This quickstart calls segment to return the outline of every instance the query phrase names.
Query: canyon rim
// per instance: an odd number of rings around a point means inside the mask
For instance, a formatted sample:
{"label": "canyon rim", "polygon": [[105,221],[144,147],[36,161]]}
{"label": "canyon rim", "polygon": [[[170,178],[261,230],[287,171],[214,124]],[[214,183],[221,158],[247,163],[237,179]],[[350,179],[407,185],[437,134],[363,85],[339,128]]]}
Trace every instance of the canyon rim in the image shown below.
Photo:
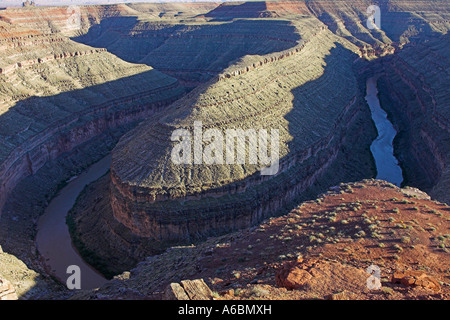
{"label": "canyon rim", "polygon": [[[449,52],[450,6],[448,1],[394,0],[223,1],[207,2],[66,3],[40,1],[9,4],[0,13],[0,299],[150,299],[268,300],[285,299],[424,299],[447,300],[450,296],[450,208],[450,127]],[[368,270],[378,270],[375,287],[367,286]],[[80,286],[66,286],[71,281],[80,270]]]}

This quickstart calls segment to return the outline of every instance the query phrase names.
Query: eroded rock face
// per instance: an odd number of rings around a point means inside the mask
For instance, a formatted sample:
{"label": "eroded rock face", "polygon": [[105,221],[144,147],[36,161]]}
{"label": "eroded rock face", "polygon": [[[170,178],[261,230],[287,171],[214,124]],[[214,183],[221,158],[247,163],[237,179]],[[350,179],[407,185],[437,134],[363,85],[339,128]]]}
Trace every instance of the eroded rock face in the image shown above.
{"label": "eroded rock face", "polygon": [[163,298],[165,300],[189,300],[188,296],[181,285],[177,283],[171,283],[166,289],[164,293]]}
{"label": "eroded rock face", "polygon": [[[245,58],[214,78],[226,63],[204,69],[164,70],[179,78],[185,72],[189,79],[214,79],[168,110],[158,114],[158,119],[126,136],[116,150],[112,173],[111,196],[115,218],[139,236],[165,241],[184,241],[227,232],[255,224],[280,210],[315,185],[361,178],[360,172],[368,173],[372,168],[366,163],[358,164],[342,161],[342,154],[363,153],[367,140],[373,132],[357,89],[358,77],[351,70],[357,55],[378,56],[393,52],[390,47],[361,51],[334,35],[348,32],[356,34],[348,37],[353,44],[389,42],[386,38],[376,39],[368,32],[359,32],[358,17],[366,8],[365,1],[355,1],[357,10],[345,5],[336,7],[330,1],[308,1],[308,8],[294,4],[264,4],[254,17],[280,17],[291,14],[290,10],[303,14],[311,12],[311,20],[294,28],[307,31],[299,37],[285,37],[278,34],[267,34],[244,37],[234,34],[230,38],[287,43],[288,50],[269,55]],[[56,33],[51,35],[43,22],[62,15],[61,9],[37,9],[29,20],[19,10],[2,15],[0,49],[2,53],[0,80],[4,92],[0,92],[1,151],[0,156],[0,208],[11,190],[25,177],[36,173],[46,162],[72,150],[108,129],[141,119],[163,109],[183,94],[183,90],[174,78],[155,73],[145,66],[129,65],[111,56],[107,51],[79,45]],[[206,125],[225,130],[229,125],[245,129],[263,122],[269,128],[278,125],[282,128],[283,152],[279,176],[262,179],[254,167],[237,165],[228,171],[190,168],[183,172],[163,161],[171,147],[167,142],[174,128],[189,128],[198,114]],[[412,128],[418,113],[429,114],[409,148],[409,154],[422,170],[429,187],[437,183],[436,194],[448,196],[448,151],[445,143],[448,136],[448,116],[442,87],[433,87],[435,78],[420,77],[420,67],[413,68],[415,53],[422,51],[422,47],[407,56],[385,60],[387,69],[394,69],[394,80],[386,82],[392,96],[397,95],[400,102],[405,101],[402,92],[415,97],[404,112]],[[81,14],[83,27],[111,16],[132,13],[126,5],[98,8],[94,6]],[[446,1],[435,1],[430,6],[440,13],[424,30],[426,36],[435,35],[430,30],[445,30]],[[433,57],[423,64],[438,62],[438,70],[447,70],[442,54],[447,37],[432,41],[426,55]],[[6,22],[16,24],[35,24],[36,30],[17,30],[4,32]],[[398,1],[395,5],[388,4],[388,21],[395,21],[395,12],[411,5]],[[406,31],[400,28],[386,35],[401,44]],[[432,11],[426,2],[416,1],[411,11]],[[50,78],[55,74],[67,67],[68,71],[61,79]],[[197,41],[210,36],[199,31],[191,38]],[[74,32],[57,23],[63,34]],[[160,53],[166,66],[174,63]],[[446,84],[445,72],[435,73]],[[330,169],[337,163],[346,164],[334,169],[330,178]],[[421,26],[427,20],[419,19],[412,24]],[[185,41],[191,34],[187,33],[180,37],[180,42]],[[134,30],[138,36],[148,36],[144,31]],[[17,53],[24,53],[37,55],[24,58]],[[23,91],[22,79],[31,91]],[[314,20],[316,15],[328,28]],[[213,37],[213,42],[228,36]],[[75,101],[68,106],[60,101]],[[52,82],[52,86],[43,86],[47,82]],[[282,24],[293,30],[291,24]]]}
{"label": "eroded rock face", "polygon": [[291,290],[294,289],[300,289],[305,286],[307,286],[309,281],[312,279],[312,275],[301,267],[301,262],[304,260],[301,260],[294,263],[289,263],[284,265],[281,269],[277,271],[275,279],[276,279],[276,284],[281,287],[284,287]]}
{"label": "eroded rock face", "polygon": [[[331,288],[338,289],[347,287],[350,282],[355,290],[366,290],[366,281],[369,275],[364,271],[348,265],[343,265],[342,263],[311,258],[312,259],[299,259],[296,261],[284,263],[276,273],[275,278],[277,286],[286,288],[290,290],[309,290],[318,292],[322,291],[322,294]],[[342,294],[332,299],[345,299]]]}
{"label": "eroded rock face", "polygon": [[0,275],[0,300],[17,300],[18,298],[16,294],[15,288],[13,287],[11,283]]}
{"label": "eroded rock face", "polygon": [[108,53],[105,48],[95,48],[76,43],[59,32],[51,32],[41,29],[32,29],[33,23],[27,21],[35,14],[50,24],[53,18],[51,13],[52,9],[40,9],[24,12],[17,9],[2,11],[0,23],[0,121],[1,125],[0,166],[0,212],[9,194],[22,179],[37,172],[44,164],[111,129],[135,123],[163,108],[184,94],[184,89],[176,79],[161,73],[147,66],[129,64]]}
{"label": "eroded rock face", "polygon": [[203,279],[197,279],[195,280],[183,280],[180,284],[176,283],[171,283],[166,289],[163,295],[163,300],[212,300],[212,293],[210,289],[206,284]]}
{"label": "eroded rock face", "polygon": [[[301,33],[301,41],[293,48],[255,58],[247,57],[220,73],[218,77],[197,88],[186,97],[173,105],[169,116],[124,136],[114,151],[111,175],[111,204],[116,219],[139,236],[165,241],[186,241],[235,230],[258,222],[289,204],[296,197],[309,190],[336,160],[338,152],[346,146],[345,137],[351,136],[356,129],[345,130],[345,124],[356,124],[361,114],[360,92],[346,90],[357,87],[356,73],[352,69],[353,62],[364,55],[360,49],[369,44],[376,56],[395,53],[388,38],[375,39],[369,30],[363,34],[355,27],[361,20],[360,13],[367,9],[366,2],[337,3],[311,1],[306,4],[312,15],[322,21],[307,34]],[[260,177],[255,166],[175,166],[170,161],[171,144],[167,142],[175,129],[183,128],[192,131],[194,121],[202,121],[205,127],[217,128],[223,132],[228,128],[248,129],[257,124],[265,128],[280,128],[281,145],[280,168],[276,177]],[[282,16],[282,4],[269,10],[269,3],[242,4],[243,16],[264,14],[268,12]],[[210,17],[231,17],[239,14],[239,4],[226,4],[210,12]],[[311,68],[321,69],[311,55],[311,47],[327,64],[323,74],[308,73],[302,63],[307,60]],[[387,28],[387,34],[401,47],[400,40],[408,39],[409,33],[403,28],[397,29]],[[383,7],[388,17],[387,25],[403,12],[404,3],[395,8],[388,6]],[[440,2],[430,5],[423,3],[407,10],[436,10],[444,5]],[[447,16],[445,10],[438,17],[416,21],[417,25],[438,23]],[[304,71],[303,75],[322,90],[317,91],[299,78],[300,69]],[[334,35],[351,32],[356,36],[347,37],[358,49]],[[341,101],[331,100],[338,82]],[[329,45],[334,41],[351,50],[347,51],[338,45],[335,51]],[[337,71],[334,55],[339,55],[341,69]],[[314,128],[304,123],[317,121],[321,122]],[[359,123],[358,133],[362,127],[370,128],[369,124]],[[428,134],[424,139],[430,145],[434,145]],[[315,107],[310,104],[313,100],[322,102]],[[310,110],[318,111],[314,117]],[[424,31],[423,36],[432,36]],[[320,111],[327,104],[328,109]],[[298,30],[305,30],[297,25]]]}
{"label": "eroded rock face", "polygon": [[130,17],[119,17],[102,20],[100,24],[90,29],[87,33],[76,38],[76,41],[97,47],[105,45],[108,51],[127,61],[137,63],[144,63],[178,79],[186,87],[193,88],[213,78],[230,65],[248,55],[258,55],[263,56],[271,53],[275,53],[295,47],[300,39],[295,27],[287,20],[238,20],[217,24],[210,24],[201,22],[197,24],[185,24],[181,21],[177,23],[168,23],[164,20],[155,22],[143,21]]}
{"label": "eroded rock face", "polygon": [[299,1],[290,1],[270,2],[260,1],[258,2],[248,2],[233,4],[235,3],[222,3],[216,8],[205,15],[207,17],[211,17],[217,19],[253,18],[280,17],[291,14],[300,14],[307,15],[311,13],[308,9],[306,3]]}
{"label": "eroded rock face", "polygon": [[[361,97],[357,89],[357,77],[350,71],[355,57],[353,53],[341,46],[335,47],[333,41],[338,40],[328,31],[319,27],[314,35],[300,51],[279,59],[269,60],[255,69],[198,87],[182,99],[173,104],[162,119],[151,122],[125,135],[114,150],[111,174],[111,203],[115,218],[139,236],[165,241],[184,241],[232,231],[254,224],[269,216],[273,215],[313,185],[317,178],[324,174],[333,163],[346,141],[349,126],[356,126],[352,133],[363,129],[358,119],[363,115]],[[204,128],[216,128],[223,132],[230,128],[252,129],[253,126],[280,130],[280,159],[278,173],[273,176],[261,176],[258,166],[249,164],[214,165],[178,165],[171,162],[171,150],[174,144],[169,141],[173,130],[180,128],[192,129],[194,121],[202,121]],[[352,90],[328,91],[337,83]],[[305,75],[306,63],[310,66],[310,74]],[[324,58],[328,67],[322,69]],[[316,118],[318,112],[324,116],[320,119]],[[367,122],[370,136],[372,128]]]}
{"label": "eroded rock face", "polygon": [[438,281],[424,272],[411,270],[407,270],[405,271],[395,271],[392,276],[391,281],[394,283],[400,283],[406,286],[413,287],[421,287],[436,292],[440,292],[440,285]]}
{"label": "eroded rock face", "polygon": [[[0,21],[2,20],[12,24],[19,24],[46,33],[59,32],[65,35],[71,36],[79,33],[84,29],[89,28],[90,26],[99,22],[103,19],[119,15],[125,15],[134,12],[129,6],[118,4],[120,5],[90,6],[79,6],[75,8],[66,6],[50,7],[14,8],[13,6],[2,11],[0,15]],[[79,16],[77,16],[73,17],[74,14]]]}
{"label": "eroded rock face", "polygon": [[[123,281],[114,281],[95,291],[101,294],[119,292],[123,287],[136,289],[144,295],[160,299],[159,294],[165,291],[169,284],[180,289],[180,279],[205,279],[216,300],[244,300],[248,299],[289,300],[319,299],[344,300],[398,300],[413,299],[448,300],[450,296],[447,274],[450,262],[445,248],[437,249],[440,243],[448,241],[448,237],[438,237],[447,233],[450,223],[448,219],[449,207],[441,203],[429,200],[425,195],[413,197],[408,189],[400,188],[381,180],[370,179],[354,183],[343,183],[331,189],[314,201],[304,201],[287,215],[265,220],[260,226],[217,237],[213,237],[194,246],[182,246],[174,247],[157,256],[150,257],[139,263]],[[400,282],[408,269],[426,269],[428,276],[440,282],[441,292],[419,286],[415,288],[391,282],[393,269]],[[374,286],[375,269],[368,267],[373,264],[379,266],[381,287]],[[418,272],[414,279],[429,279]],[[363,236],[357,230],[365,230]],[[84,292],[85,299],[91,294]],[[430,230],[430,224],[437,228]]]}
{"label": "eroded rock face", "polygon": [[375,69],[383,73],[379,80],[380,101],[390,115],[393,123],[399,133],[394,142],[398,159],[403,171],[405,184],[416,187],[427,192],[434,198],[446,203],[450,201],[448,190],[450,185],[449,157],[450,151],[448,141],[450,134],[449,110],[448,105],[449,94],[447,89],[447,84],[450,80],[446,71],[450,66],[448,60],[443,58],[449,50],[449,34],[433,37],[428,41],[420,41],[409,44],[395,55],[383,58],[375,65]]}

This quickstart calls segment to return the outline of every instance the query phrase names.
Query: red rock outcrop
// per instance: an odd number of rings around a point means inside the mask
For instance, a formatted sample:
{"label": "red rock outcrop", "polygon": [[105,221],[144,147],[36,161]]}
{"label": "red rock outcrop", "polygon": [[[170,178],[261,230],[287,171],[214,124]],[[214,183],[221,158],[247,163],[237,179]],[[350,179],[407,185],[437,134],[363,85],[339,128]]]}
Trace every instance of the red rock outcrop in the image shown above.
{"label": "red rock outcrop", "polygon": [[275,277],[277,286],[284,287],[291,290],[294,289],[300,289],[308,284],[308,282],[312,279],[312,275],[306,270],[306,266],[302,267],[301,263],[303,262],[303,259],[297,260],[299,261],[284,264],[277,272]]}
{"label": "red rock outcrop", "polygon": [[72,57],[86,55],[93,54],[101,52],[105,52],[108,51],[104,48],[100,48],[98,49],[93,49],[85,51],[66,52],[59,54],[51,55],[40,58],[27,60],[22,61],[12,65],[7,66],[0,68],[0,74],[8,75],[20,68],[24,68],[32,66],[41,63],[45,63],[54,60],[63,59],[68,57]]}
{"label": "red rock outcrop", "polygon": [[368,275],[365,271],[357,268],[334,261],[329,261],[313,258],[305,260],[301,258],[296,261],[288,262],[284,263],[277,271],[275,275],[276,285],[291,290],[310,290],[325,293],[331,286],[331,282],[335,289],[353,287],[353,293],[357,290],[366,290],[365,286]]}
{"label": "red rock outcrop", "polygon": [[431,290],[435,292],[440,292],[440,285],[438,281],[424,272],[411,270],[407,270],[405,271],[395,271],[393,274],[391,279],[392,283],[400,283],[406,286],[415,287],[420,287]]}

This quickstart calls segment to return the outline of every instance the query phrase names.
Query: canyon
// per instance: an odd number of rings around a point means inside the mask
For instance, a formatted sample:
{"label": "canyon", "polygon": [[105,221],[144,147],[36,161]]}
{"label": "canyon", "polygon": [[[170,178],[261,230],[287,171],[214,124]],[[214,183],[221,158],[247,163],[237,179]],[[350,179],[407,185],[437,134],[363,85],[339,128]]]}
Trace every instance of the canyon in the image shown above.
{"label": "canyon", "polygon": [[[43,279],[17,293],[23,298],[48,297],[68,297],[74,293],[56,288],[48,262],[36,246],[39,219],[57,193],[90,166],[109,154],[113,157],[109,173],[84,188],[68,215],[67,221],[74,244],[85,260],[109,279],[163,253],[169,248],[203,241],[261,224],[268,218],[286,214],[301,203],[341,183],[376,177],[377,169],[370,147],[378,133],[365,98],[367,80],[377,74],[378,99],[397,133],[394,142],[394,153],[402,170],[403,186],[417,187],[441,202],[449,202],[449,168],[448,49],[449,8],[445,1],[378,1],[383,14],[381,30],[371,30],[366,27],[368,1],[317,1],[152,4],[148,3],[79,6],[79,25],[67,23],[72,13],[63,7],[10,8],[0,11],[0,171],[0,243],[5,251],[20,259]],[[202,121],[205,128],[226,129],[278,129],[280,133],[280,153],[279,172],[273,176],[260,176],[258,165],[244,164],[202,166],[173,164],[170,160],[172,131],[181,128],[191,130],[195,121]]]}
{"label": "canyon", "polygon": [[[381,180],[370,179],[354,183],[345,183],[332,187],[316,199],[305,201],[285,215],[268,219],[256,226],[218,237],[212,237],[199,244],[173,247],[159,255],[147,258],[129,271],[125,272],[98,290],[80,291],[70,299],[143,299],[158,300],[168,296],[178,284],[187,279],[204,279],[216,300],[278,300],[447,300],[449,296],[448,248],[449,209],[448,205],[431,200],[428,195],[415,188],[400,188]],[[371,264],[379,266],[381,289],[369,289],[366,284],[370,274],[365,271]],[[406,273],[416,273],[433,284],[415,285],[405,277]]]}
{"label": "canyon", "polygon": [[371,151],[374,157],[377,169],[377,179],[384,180],[391,182],[398,186],[400,186],[403,180],[402,171],[394,154],[393,147],[393,140],[396,136],[397,132],[387,118],[386,112],[381,108],[379,100],[377,96],[378,92],[376,84],[377,80],[376,76],[367,80],[367,94],[365,98],[371,110],[373,120],[377,129],[378,135],[371,145]]}

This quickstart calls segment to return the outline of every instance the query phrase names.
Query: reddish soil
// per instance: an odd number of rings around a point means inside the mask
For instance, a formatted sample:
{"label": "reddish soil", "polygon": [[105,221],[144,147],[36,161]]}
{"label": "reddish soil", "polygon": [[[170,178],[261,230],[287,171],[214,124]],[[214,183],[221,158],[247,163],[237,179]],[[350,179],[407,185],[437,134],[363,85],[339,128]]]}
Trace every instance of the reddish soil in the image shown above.
{"label": "reddish soil", "polygon": [[[363,182],[341,185],[314,201],[305,202],[285,216],[270,219],[258,227],[239,233],[228,242],[211,247],[198,260],[196,278],[204,278],[215,294],[215,299],[446,299],[450,298],[450,256],[446,247],[450,246],[450,206],[430,200],[427,195],[415,189],[401,189],[383,181],[368,180]],[[426,283],[438,284],[438,288],[428,286],[414,285],[414,281],[393,281],[393,275],[407,270],[421,271]],[[371,275],[365,271],[372,264],[380,269],[381,287],[369,289],[366,281]],[[285,285],[290,281],[298,284],[293,286]]]}

